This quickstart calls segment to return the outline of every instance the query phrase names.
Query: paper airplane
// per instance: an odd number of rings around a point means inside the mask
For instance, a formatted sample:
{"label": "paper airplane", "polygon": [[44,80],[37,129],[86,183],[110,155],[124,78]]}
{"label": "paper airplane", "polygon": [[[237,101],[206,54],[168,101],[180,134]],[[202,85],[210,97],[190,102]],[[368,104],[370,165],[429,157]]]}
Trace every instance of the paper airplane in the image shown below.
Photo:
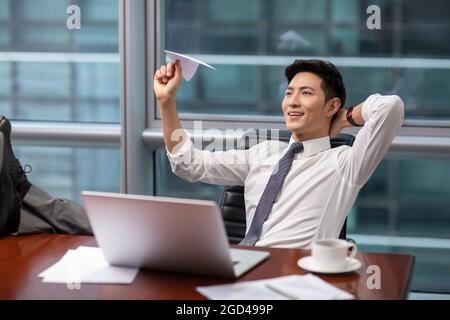
{"label": "paper airplane", "polygon": [[188,81],[192,78],[200,64],[215,70],[217,70],[217,69],[197,59],[181,54],[173,52],[168,50],[163,50],[173,63],[174,62],[178,59],[180,61],[182,69],[182,75],[185,80]]}

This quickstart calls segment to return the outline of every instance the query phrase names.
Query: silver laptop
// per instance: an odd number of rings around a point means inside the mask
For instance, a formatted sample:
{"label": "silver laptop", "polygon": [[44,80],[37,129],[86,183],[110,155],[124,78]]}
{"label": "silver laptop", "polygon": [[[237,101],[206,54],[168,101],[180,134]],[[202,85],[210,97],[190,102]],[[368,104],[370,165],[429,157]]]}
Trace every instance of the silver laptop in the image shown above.
{"label": "silver laptop", "polygon": [[83,191],[81,195],[97,242],[104,254],[106,260],[112,265],[126,266],[231,278],[237,278],[269,257],[269,252],[264,251],[237,249],[230,249],[220,212],[215,202],[210,201],[109,193]]}

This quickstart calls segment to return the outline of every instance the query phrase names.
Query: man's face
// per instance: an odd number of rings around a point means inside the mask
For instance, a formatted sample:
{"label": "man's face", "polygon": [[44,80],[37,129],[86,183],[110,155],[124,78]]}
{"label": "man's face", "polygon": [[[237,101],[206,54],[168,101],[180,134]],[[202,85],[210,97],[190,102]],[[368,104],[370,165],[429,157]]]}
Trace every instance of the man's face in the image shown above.
{"label": "man's face", "polygon": [[302,72],[295,75],[289,84],[284,96],[282,104],[282,108],[287,129],[295,135],[298,139],[305,140],[320,137],[328,135],[330,125],[330,121],[332,114],[327,113],[327,105],[324,91],[321,86],[322,82],[321,78],[314,74],[309,72]]}

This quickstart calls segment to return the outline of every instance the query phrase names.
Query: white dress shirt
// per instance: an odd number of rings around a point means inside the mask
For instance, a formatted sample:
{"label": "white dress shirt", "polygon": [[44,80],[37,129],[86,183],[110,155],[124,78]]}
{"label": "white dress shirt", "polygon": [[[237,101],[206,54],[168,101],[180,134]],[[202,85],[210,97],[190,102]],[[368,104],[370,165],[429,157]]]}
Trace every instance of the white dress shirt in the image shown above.
{"label": "white dress shirt", "polygon": [[[291,168],[285,179],[283,186],[262,229],[260,238],[256,245],[261,246],[296,248],[309,248],[314,239],[337,238],[347,215],[353,204],[361,187],[366,183],[385,154],[402,124],[404,116],[404,104],[398,96],[385,96],[375,94],[368,97],[362,107],[362,114],[365,124],[358,133],[352,146],[342,146],[331,149],[329,136],[303,141],[304,150],[295,157]],[[264,141],[247,150],[211,151],[198,149],[189,138],[175,154],[167,153],[173,172],[178,176],[192,182],[197,181],[214,184],[227,185],[245,185],[245,198],[247,227],[248,231],[259,201],[271,174],[290,143],[294,141],[292,136],[289,144],[279,141]]]}

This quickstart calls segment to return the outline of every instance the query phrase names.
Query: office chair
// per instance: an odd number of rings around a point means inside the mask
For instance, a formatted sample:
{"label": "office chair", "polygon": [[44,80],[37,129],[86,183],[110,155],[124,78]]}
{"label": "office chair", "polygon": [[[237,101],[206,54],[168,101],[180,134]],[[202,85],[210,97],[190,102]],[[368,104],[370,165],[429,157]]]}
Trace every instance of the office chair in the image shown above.
{"label": "office chair", "polygon": [[3,168],[4,154],[3,156],[4,144],[4,137],[3,133],[0,132],[0,175],[2,172]]}
{"label": "office chair", "polygon": [[[221,210],[229,242],[233,244],[239,243],[244,238],[246,229],[246,214],[244,196],[244,186],[225,186],[221,204]],[[259,140],[261,130],[255,129],[253,130],[247,130],[239,141],[238,144],[238,149],[246,149],[250,148],[252,143],[263,142]],[[355,139],[354,135],[346,134],[339,134],[334,138],[330,139],[332,149],[333,148],[345,145],[352,146]],[[284,130],[279,132],[279,140],[288,143],[292,134],[288,130]],[[346,218],[338,238],[346,240],[346,232],[347,220]],[[264,133],[270,134],[270,130],[264,130]],[[267,139],[270,140],[271,136]],[[348,239],[350,241],[354,240]]]}

